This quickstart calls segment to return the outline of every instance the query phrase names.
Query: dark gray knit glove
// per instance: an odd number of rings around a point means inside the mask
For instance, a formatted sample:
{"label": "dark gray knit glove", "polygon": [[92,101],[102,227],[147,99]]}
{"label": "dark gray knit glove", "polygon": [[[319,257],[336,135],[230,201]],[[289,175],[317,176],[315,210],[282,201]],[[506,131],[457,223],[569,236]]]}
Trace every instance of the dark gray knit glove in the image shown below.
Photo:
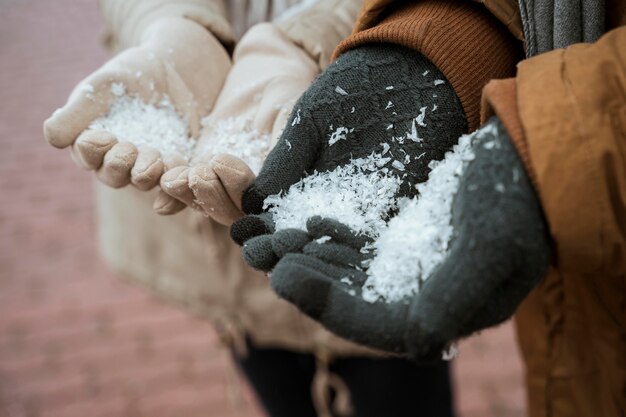
{"label": "dark gray knit glove", "polygon": [[546,272],[551,254],[547,229],[540,204],[522,163],[499,120],[493,118],[474,139],[472,146],[475,157],[465,168],[452,204],[452,223],[454,231],[447,257],[424,282],[418,293],[403,301],[392,303],[364,301],[360,294],[367,275],[359,266],[366,256],[360,250],[364,242],[344,226],[332,220],[312,218],[307,225],[311,237],[331,236],[331,241],[307,243],[299,253],[284,254],[272,272],[271,283],[277,293],[333,332],[359,343],[392,352],[405,353],[421,361],[440,358],[442,350],[452,341],[482,329],[502,322],[511,316],[521,302]]}
{"label": "dark gray knit glove", "polygon": [[[466,121],[460,101],[442,73],[426,58],[417,51],[392,44],[364,45],[347,52],[327,68],[297,102],[292,115],[279,141],[268,157],[257,179],[244,194],[242,200],[243,211],[249,215],[234,223],[231,230],[232,239],[244,246],[244,256],[249,265],[269,272],[283,252],[296,250],[309,241],[306,233],[288,234],[289,239],[282,239],[281,234],[272,237],[275,231],[272,216],[264,212],[263,203],[268,196],[287,191],[292,184],[315,172],[326,172],[347,164],[354,158],[363,158],[388,146],[386,153],[393,156],[386,165],[380,167],[401,176],[404,180],[398,195],[411,196],[416,192],[414,184],[424,181],[428,175],[428,163],[432,160],[440,160],[466,129]],[[416,137],[399,142],[390,138],[405,136],[416,129],[416,119],[422,140]],[[287,247],[278,247],[271,242],[278,240]],[[427,123],[422,121],[427,111]]]}

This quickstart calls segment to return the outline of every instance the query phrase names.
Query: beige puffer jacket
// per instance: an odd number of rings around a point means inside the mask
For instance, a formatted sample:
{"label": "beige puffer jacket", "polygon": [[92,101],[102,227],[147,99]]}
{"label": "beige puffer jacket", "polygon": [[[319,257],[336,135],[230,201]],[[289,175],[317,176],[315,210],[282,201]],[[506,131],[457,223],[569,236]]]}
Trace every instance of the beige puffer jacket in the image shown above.
{"label": "beige puffer jacket", "polygon": [[[175,303],[213,322],[225,341],[240,349],[244,348],[244,337],[249,337],[257,346],[282,348],[313,353],[322,358],[349,356],[374,353],[331,334],[301,314],[291,305],[277,297],[270,288],[268,278],[244,264],[239,247],[230,240],[229,229],[189,209],[168,218],[153,213],[152,206],[157,191],[141,192],[129,187],[116,190],[97,184],[97,200],[100,246],[105,259],[118,274],[148,287],[165,300]],[[332,0],[306,1],[299,5],[297,0],[231,0],[100,0],[106,23],[105,43],[114,53],[135,44],[143,29],[157,18],[168,16],[183,16],[202,24],[230,49],[245,29],[255,23],[277,17],[284,9],[291,7],[284,15],[275,20],[277,26],[297,45],[303,48],[323,69],[328,63],[334,47],[349,34],[360,5],[360,0]]]}

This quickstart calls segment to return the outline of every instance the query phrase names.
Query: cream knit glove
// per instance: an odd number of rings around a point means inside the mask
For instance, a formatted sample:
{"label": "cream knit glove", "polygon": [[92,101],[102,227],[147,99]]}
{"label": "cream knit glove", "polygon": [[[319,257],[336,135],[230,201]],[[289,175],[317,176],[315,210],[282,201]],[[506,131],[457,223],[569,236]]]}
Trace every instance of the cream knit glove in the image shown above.
{"label": "cream knit glove", "polygon": [[140,98],[147,103],[154,103],[167,96],[188,125],[190,136],[198,137],[201,117],[210,112],[230,67],[230,59],[221,44],[203,26],[183,18],[164,18],[156,21],[146,29],[138,46],[129,48],[112,59],[80,83],[71,94],[65,106],[55,112],[44,124],[45,137],[51,145],[60,148],[71,147],[72,154],[77,164],[87,169],[96,171],[97,177],[107,185],[117,188],[131,183],[140,189],[146,190],[155,186],[166,169],[186,163],[182,155],[174,154],[162,155],[155,149],[148,147],[137,147],[131,143],[119,141],[111,132],[88,129],[92,122],[107,113],[115,99],[122,94]]}
{"label": "cream knit glove", "polygon": [[[161,188],[171,197],[200,210],[220,223],[228,225],[243,215],[241,208],[241,194],[253,181],[265,157],[284,128],[294,103],[308,87],[320,70],[316,61],[272,24],[263,22],[250,29],[237,46],[233,57],[234,64],[212,113],[204,122],[204,126],[190,167],[178,167],[166,173],[161,179]],[[169,198],[159,198],[155,203],[155,210],[161,214],[173,214],[178,208]],[[231,146],[224,147],[227,134],[231,136]]]}

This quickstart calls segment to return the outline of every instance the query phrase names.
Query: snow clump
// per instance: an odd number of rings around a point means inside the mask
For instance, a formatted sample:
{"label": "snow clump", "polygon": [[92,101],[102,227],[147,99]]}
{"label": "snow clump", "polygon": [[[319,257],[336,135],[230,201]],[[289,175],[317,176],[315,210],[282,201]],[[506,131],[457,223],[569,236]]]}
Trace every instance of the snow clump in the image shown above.
{"label": "snow clump", "polygon": [[155,149],[163,155],[168,154],[177,154],[189,160],[192,154],[196,141],[190,137],[188,125],[177,113],[169,97],[165,95],[156,105],[144,103],[140,98],[124,95],[124,84],[114,83],[111,88],[112,92],[116,97],[107,114],[95,120],[89,125],[88,129],[108,131],[114,135],[120,141],[130,142],[139,148],[148,147]]}
{"label": "snow clump", "polygon": [[403,200],[400,206],[398,215],[390,220],[373,245],[375,256],[371,261],[367,270],[368,277],[362,289],[362,298],[369,302],[383,301],[389,303],[403,300],[418,292],[424,280],[430,276],[436,267],[442,263],[447,256],[454,233],[452,223],[452,201],[459,187],[460,179],[468,162],[475,158],[471,146],[473,136],[467,135],[460,138],[459,143],[440,161],[432,161],[428,164],[431,171],[427,181],[417,185],[419,193],[416,198]]}
{"label": "snow clump", "polygon": [[402,181],[399,177],[392,175],[388,169],[380,169],[392,160],[379,154],[373,153],[367,157],[354,159],[347,164],[326,172],[316,172],[292,185],[287,192],[270,196],[265,199],[263,208],[272,214],[276,230],[291,228],[306,230],[306,221],[313,216],[320,216],[334,219],[350,227],[357,233],[373,237],[378,236],[379,231],[384,228],[388,213],[398,206],[399,200],[396,196]]}
{"label": "snow clump", "polygon": [[[107,114],[93,121],[87,129],[111,132],[120,141],[130,142],[138,148],[147,147],[155,149],[163,155],[177,154],[189,161],[196,159],[208,160],[211,156],[223,153],[233,155],[243,160],[256,175],[259,171],[270,149],[270,135],[260,133],[251,127],[253,121],[240,117],[216,121],[207,117],[202,120],[202,126],[210,131],[200,143],[190,135],[188,124],[177,112],[169,97],[165,94],[157,104],[146,104],[141,98],[128,95],[123,83],[112,83],[111,93],[116,97]],[[88,85],[85,90],[88,95],[93,92],[93,87]]]}

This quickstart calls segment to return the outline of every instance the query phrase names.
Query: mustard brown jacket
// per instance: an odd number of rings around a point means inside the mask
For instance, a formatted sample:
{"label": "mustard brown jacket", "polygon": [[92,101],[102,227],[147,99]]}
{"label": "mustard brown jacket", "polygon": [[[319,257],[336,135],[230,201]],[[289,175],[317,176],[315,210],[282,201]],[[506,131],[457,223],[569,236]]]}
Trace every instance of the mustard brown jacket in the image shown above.
{"label": "mustard brown jacket", "polygon": [[[460,96],[472,128],[494,113],[501,118],[532,178],[548,221],[556,255],[549,273],[519,308],[516,317],[519,340],[525,365],[530,417],[626,417],[626,25],[626,2],[614,0],[606,1],[606,34],[594,44],[579,44],[536,56],[517,64],[523,44],[522,24],[516,0],[484,0],[482,4],[468,0],[366,0],[352,35],[340,44],[334,55],[368,42],[391,42],[418,49],[440,67]],[[481,105],[481,92],[489,79],[515,77],[492,82],[485,87]]]}

